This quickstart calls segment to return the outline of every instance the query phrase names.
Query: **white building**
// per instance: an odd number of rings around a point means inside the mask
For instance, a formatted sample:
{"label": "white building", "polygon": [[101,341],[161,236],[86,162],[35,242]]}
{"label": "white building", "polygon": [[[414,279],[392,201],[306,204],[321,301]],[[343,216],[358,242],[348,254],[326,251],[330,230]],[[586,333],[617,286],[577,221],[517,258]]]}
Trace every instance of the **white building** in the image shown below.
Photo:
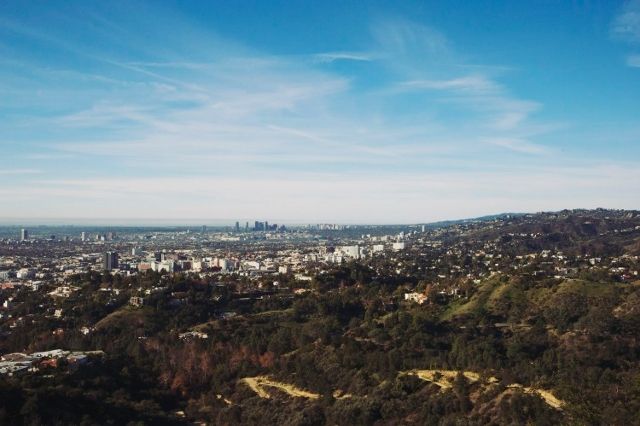
{"label": "white building", "polygon": [[[260,268],[260,262],[256,261],[244,261],[243,264],[243,269],[247,269],[252,270],[250,269],[259,270]],[[220,266],[221,268],[223,267],[221,266]]]}
{"label": "white building", "polygon": [[28,279],[35,278],[35,274],[36,272],[34,269],[24,268],[18,271],[16,275],[18,279]]}
{"label": "white building", "polygon": [[405,293],[404,296],[404,300],[409,301],[416,302],[414,303],[422,304],[427,300],[427,296],[425,294],[416,292],[411,292],[413,293]]}
{"label": "white building", "polygon": [[406,246],[405,242],[394,242],[392,245],[392,249],[395,251],[405,250]]}
{"label": "white building", "polygon": [[358,259],[360,258],[360,248],[357,244],[353,246],[341,246],[340,251],[347,257]]}

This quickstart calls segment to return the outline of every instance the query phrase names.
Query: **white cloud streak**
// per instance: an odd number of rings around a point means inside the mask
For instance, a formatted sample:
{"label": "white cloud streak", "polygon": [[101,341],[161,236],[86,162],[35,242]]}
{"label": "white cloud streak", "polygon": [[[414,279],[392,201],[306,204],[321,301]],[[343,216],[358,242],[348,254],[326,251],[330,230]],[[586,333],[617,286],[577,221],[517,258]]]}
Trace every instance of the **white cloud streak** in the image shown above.
{"label": "white cloud streak", "polygon": [[528,141],[520,139],[489,139],[486,143],[505,148],[517,152],[529,154],[543,154],[549,152],[548,148],[528,142]]}
{"label": "white cloud streak", "polygon": [[0,175],[28,175],[41,174],[42,172],[41,170],[33,169],[0,169]]}
{"label": "white cloud streak", "polygon": [[479,75],[472,75],[446,80],[417,80],[404,82],[400,84],[409,89],[422,89],[445,90],[452,90],[474,94],[498,94],[501,90],[500,86],[485,76]]}
{"label": "white cloud streak", "polygon": [[365,53],[353,52],[327,52],[313,55],[313,58],[318,62],[325,63],[329,63],[341,60],[354,61],[364,62],[368,62],[373,60],[373,55]]}

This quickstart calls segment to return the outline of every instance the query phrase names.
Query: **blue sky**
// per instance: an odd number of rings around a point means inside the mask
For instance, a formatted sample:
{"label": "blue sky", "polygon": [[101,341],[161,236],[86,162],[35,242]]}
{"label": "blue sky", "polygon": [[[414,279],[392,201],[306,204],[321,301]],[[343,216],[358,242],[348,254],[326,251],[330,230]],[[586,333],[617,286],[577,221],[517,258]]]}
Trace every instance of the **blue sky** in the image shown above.
{"label": "blue sky", "polygon": [[0,6],[0,222],[93,221],[103,223],[168,221],[178,223],[266,219],[272,222],[413,223],[497,213],[603,207],[640,209],[640,1],[558,1],[339,2],[283,1],[61,2],[8,0]]}

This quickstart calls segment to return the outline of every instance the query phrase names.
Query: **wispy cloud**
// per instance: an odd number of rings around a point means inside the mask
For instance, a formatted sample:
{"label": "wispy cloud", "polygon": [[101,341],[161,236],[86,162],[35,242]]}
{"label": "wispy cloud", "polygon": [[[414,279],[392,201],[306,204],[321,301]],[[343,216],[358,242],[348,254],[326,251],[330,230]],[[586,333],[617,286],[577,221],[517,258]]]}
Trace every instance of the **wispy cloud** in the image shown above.
{"label": "wispy cloud", "polygon": [[439,106],[434,114],[459,115],[460,124],[448,123],[451,133],[460,133],[464,129],[474,135],[474,139],[512,141],[527,141],[526,147],[523,143],[499,144],[510,153],[533,154],[538,144],[528,139],[549,132],[554,126],[549,123],[542,123],[533,117],[542,107],[541,102],[520,98],[498,79],[509,67],[491,64],[469,63],[445,35],[435,29],[402,20],[380,22],[373,30],[381,50],[378,55],[387,59],[387,66],[397,74],[400,80],[390,92],[406,96],[415,96],[420,93],[432,102],[424,105],[426,110],[435,102]]}
{"label": "wispy cloud", "polygon": [[501,89],[496,83],[485,76],[479,75],[471,75],[447,80],[417,80],[404,82],[400,85],[410,89],[452,90],[476,94],[497,94]]}
{"label": "wispy cloud", "polygon": [[629,55],[627,58],[627,65],[631,67],[633,67],[640,68],[640,54],[635,54],[633,55]]}
{"label": "wispy cloud", "polygon": [[[627,0],[623,5],[621,9],[614,19],[611,25],[611,33],[614,39],[626,42],[632,46],[640,45],[640,0]],[[629,67],[640,68],[640,55],[636,54],[632,54],[626,57],[626,63]]]}
{"label": "wispy cloud", "polygon": [[489,139],[485,141],[490,144],[508,149],[517,152],[529,154],[543,154],[549,151],[546,147],[532,143],[526,140],[522,139]]}
{"label": "wispy cloud", "polygon": [[319,62],[328,63],[341,60],[355,61],[366,62],[373,60],[373,56],[371,54],[355,52],[327,52],[313,55],[314,59]]}
{"label": "wispy cloud", "polygon": [[196,69],[202,69],[208,67],[212,65],[211,63],[197,62],[130,62],[125,65],[136,67],[140,67],[157,68]]}
{"label": "wispy cloud", "polygon": [[46,161],[66,159],[73,158],[75,155],[56,152],[57,153],[35,153],[27,154],[23,157],[28,160],[39,160]]}
{"label": "wispy cloud", "polygon": [[[381,160],[362,156],[394,158],[399,147],[427,153],[438,152],[439,141],[460,138],[459,148],[468,149],[463,136],[445,129],[453,123],[444,124],[420,119],[419,124],[402,124],[413,128],[410,136],[394,123],[395,117],[378,117],[372,122],[368,117],[388,101],[385,96],[363,93],[351,93],[349,79],[314,68],[312,64],[302,65],[290,57],[277,57],[231,48],[223,52],[210,52],[207,56],[215,59],[204,61],[162,59],[164,60],[127,61],[107,59],[103,61],[128,72],[131,82],[144,77],[144,86],[113,85],[107,80],[101,82],[111,92],[97,98],[93,105],[53,119],[55,126],[114,133],[118,137],[111,141],[87,142],[85,137],[75,142],[62,142],[54,145],[67,152],[107,155],[124,150],[151,158],[165,158],[164,149],[180,149],[172,158],[192,158],[197,151],[204,157],[232,158],[231,152],[247,154],[254,145],[266,156],[285,158],[283,151],[294,149],[299,157],[322,156],[322,150],[339,149],[354,162],[377,162]],[[319,60],[379,61],[378,68],[392,67],[399,79],[425,74],[425,65],[441,64],[443,58],[455,58],[456,54],[446,36],[435,30],[406,20],[377,22],[372,31],[375,43],[367,53],[342,51],[324,53],[314,56]],[[516,130],[536,108],[534,104],[509,97],[506,90],[489,76],[479,73],[445,79],[423,78],[405,81],[404,88],[409,97],[417,91],[429,89],[452,93],[446,100],[474,109],[480,115],[492,114],[491,120],[480,119],[480,133],[489,133]],[[352,99],[365,98],[367,103],[356,110],[348,109]],[[440,71],[456,75],[461,60],[455,59],[450,68]],[[431,59],[432,63],[415,62],[415,57]],[[50,39],[45,35],[38,34],[44,40]],[[501,137],[521,136],[496,134]],[[218,38],[214,45],[221,46]]]}
{"label": "wispy cloud", "polygon": [[28,175],[41,174],[42,172],[41,170],[33,169],[0,169],[0,175]]}
{"label": "wispy cloud", "polygon": [[[20,129],[16,120],[0,116],[0,126],[7,135],[12,129],[23,141],[47,150],[20,155],[45,169],[37,183],[26,177],[17,185],[0,185],[0,194],[21,199],[7,214],[15,216],[40,204],[54,215],[64,216],[70,205],[81,207],[73,215],[122,217],[121,205],[128,205],[127,216],[151,217],[160,212],[168,217],[244,217],[261,214],[294,219],[404,221],[429,218],[459,217],[500,210],[538,210],[544,208],[565,207],[564,191],[579,192],[581,204],[594,195],[586,191],[604,181],[628,189],[632,186],[603,168],[561,173],[568,160],[549,155],[555,123],[537,117],[545,105],[517,93],[504,77],[503,65],[473,63],[440,31],[404,19],[388,19],[372,23],[370,44],[363,50],[328,51],[314,55],[279,55],[253,50],[168,15],[158,17],[175,31],[137,31],[113,21],[96,20],[96,45],[118,47],[100,50],[78,37],[67,38],[53,27],[12,26],[13,33],[42,44],[61,57],[55,63],[45,64],[24,57],[0,71],[1,85],[10,85],[13,93],[0,101],[24,113]],[[0,171],[3,175],[30,175],[28,161]],[[505,189],[516,182],[532,196],[527,198]],[[122,39],[131,40],[131,46],[121,46]],[[79,68],[74,61],[90,62]],[[327,66],[339,60],[341,66]]]}
{"label": "wispy cloud", "polygon": [[633,43],[640,43],[640,0],[627,0],[624,4],[621,10],[614,20],[612,24],[611,30],[614,37]]}
{"label": "wispy cloud", "polygon": [[496,81],[485,75],[469,75],[446,80],[416,80],[401,82],[398,86],[403,90],[434,90],[446,93],[444,100],[458,104],[462,107],[472,109],[485,116],[490,116],[489,120],[484,123],[495,130],[515,130],[528,119],[535,112],[540,108],[540,103],[519,99],[510,95],[506,89]]}
{"label": "wispy cloud", "polygon": [[[372,25],[372,33],[378,45],[377,46],[381,53],[392,56],[411,56],[415,62],[428,61],[434,58],[438,57],[442,60],[446,60],[450,58],[453,50],[451,43],[443,33],[432,27],[423,25],[404,19],[386,19],[375,21]],[[419,55],[413,57],[418,51]]]}

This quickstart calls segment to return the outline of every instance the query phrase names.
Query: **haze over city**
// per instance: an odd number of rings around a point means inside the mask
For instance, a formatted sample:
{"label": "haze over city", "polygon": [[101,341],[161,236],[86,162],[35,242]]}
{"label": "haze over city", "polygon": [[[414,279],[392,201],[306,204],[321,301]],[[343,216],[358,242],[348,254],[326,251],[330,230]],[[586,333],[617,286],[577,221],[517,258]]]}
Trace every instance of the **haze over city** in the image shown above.
{"label": "haze over city", "polygon": [[279,222],[415,223],[507,212],[530,212],[571,208],[637,208],[638,196],[640,139],[640,2],[597,1],[565,3],[461,2],[261,2],[37,2],[5,1],[0,4],[0,180],[1,223],[144,223],[222,222],[265,217]]}

